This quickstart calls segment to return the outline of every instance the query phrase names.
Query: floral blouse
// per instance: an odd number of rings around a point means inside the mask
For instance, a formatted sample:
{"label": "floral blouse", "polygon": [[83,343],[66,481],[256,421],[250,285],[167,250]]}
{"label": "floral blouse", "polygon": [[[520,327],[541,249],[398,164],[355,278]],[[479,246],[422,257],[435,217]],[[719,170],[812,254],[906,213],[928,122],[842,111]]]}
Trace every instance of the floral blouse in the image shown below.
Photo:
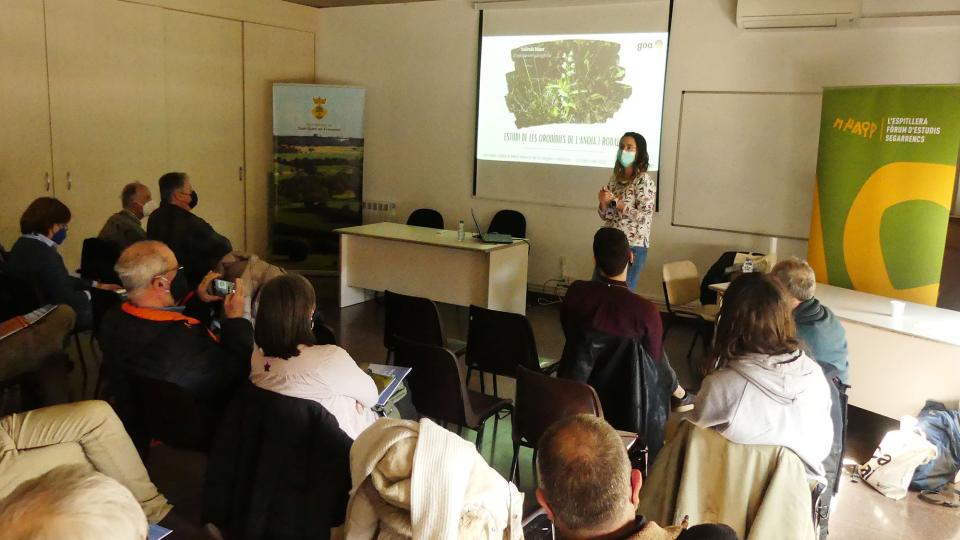
{"label": "floral blouse", "polygon": [[624,232],[631,247],[649,247],[653,214],[655,206],[657,185],[648,173],[644,172],[637,175],[632,181],[625,183],[620,183],[614,176],[606,186],[613,194],[617,202],[624,202],[624,208],[622,212],[613,209],[611,214],[607,215],[606,209],[598,207],[598,214],[604,221],[604,227],[614,227]]}

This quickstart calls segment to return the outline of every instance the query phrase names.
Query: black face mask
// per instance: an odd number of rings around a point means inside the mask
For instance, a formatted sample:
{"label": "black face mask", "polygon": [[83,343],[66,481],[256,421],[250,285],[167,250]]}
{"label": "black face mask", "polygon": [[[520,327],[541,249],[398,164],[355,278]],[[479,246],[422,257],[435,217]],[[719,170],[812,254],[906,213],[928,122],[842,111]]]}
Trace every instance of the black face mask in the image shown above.
{"label": "black face mask", "polygon": [[196,191],[194,189],[191,194],[191,200],[188,206],[192,209],[196,207],[198,202],[198,196]]}

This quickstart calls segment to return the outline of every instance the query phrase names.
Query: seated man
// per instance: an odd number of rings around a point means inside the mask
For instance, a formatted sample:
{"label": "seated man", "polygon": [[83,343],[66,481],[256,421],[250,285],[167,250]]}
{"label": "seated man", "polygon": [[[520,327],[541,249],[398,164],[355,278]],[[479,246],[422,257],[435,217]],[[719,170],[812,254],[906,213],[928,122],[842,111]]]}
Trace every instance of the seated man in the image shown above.
{"label": "seated man", "polygon": [[[128,293],[128,301],[114,307],[104,318],[98,338],[104,357],[107,379],[117,397],[122,417],[127,420],[128,397],[125,376],[131,374],[170,382],[185,389],[201,400],[219,406],[224,405],[230,393],[248,377],[253,346],[253,327],[244,317],[244,283],[238,278],[235,292],[223,299],[224,318],[221,322],[219,338],[197,320],[183,314],[181,307],[176,306],[170,287],[180,269],[177,259],[168,247],[157,241],[143,241],[130,246],[120,255],[116,269]],[[210,272],[195,291],[203,302],[213,302],[221,299],[208,293],[209,283],[219,275]]]}
{"label": "seated man", "polygon": [[209,271],[214,269],[223,257],[232,251],[232,246],[229,240],[215,231],[210,224],[192,212],[197,203],[198,197],[190,182],[188,174],[180,172],[172,172],[163,175],[159,180],[159,188],[161,200],[159,208],[151,214],[148,220],[147,231],[148,239],[162,241],[170,248],[184,267],[186,280],[189,288],[195,288]]}
{"label": "seated man", "polygon": [[537,467],[539,472],[539,486],[536,491],[536,498],[554,525],[559,538],[594,539],[668,540],[677,538],[681,531],[679,526],[662,527],[636,515],[642,481],[641,471],[632,468],[627,453],[619,434],[601,418],[591,415],[576,415],[558,421],[545,431],[538,443]]}
{"label": "seated man", "polygon": [[[570,287],[561,306],[561,322],[566,335],[570,336],[573,331],[586,329],[612,336],[640,339],[645,350],[657,361],[664,360],[662,339],[663,331],[659,312],[654,304],[631,291],[626,284],[627,269],[633,258],[626,236],[622,231],[614,228],[600,228],[594,236],[593,250],[596,266],[600,274],[600,281],[576,281]],[[694,397],[679,385],[675,372],[669,362],[665,361],[672,383],[673,392],[672,399],[675,412],[683,412],[693,409]]]}
{"label": "seated man", "polygon": [[789,298],[797,331],[798,337],[802,340],[804,349],[815,361],[824,366],[831,365],[836,368],[843,383],[848,384],[848,355],[845,331],[834,313],[814,296],[816,288],[816,277],[813,269],[807,262],[796,258],[792,258],[778,262],[771,271],[772,275],[781,282],[790,294]]}
{"label": "seated man", "polygon": [[122,209],[109,218],[99,233],[98,238],[114,245],[121,251],[136,242],[147,239],[147,235],[141,224],[147,212],[146,208],[152,199],[150,191],[148,187],[138,182],[133,182],[124,186],[121,195]]}
{"label": "seated man", "polygon": [[54,538],[69,538],[77,540],[143,540],[147,538],[148,526],[144,514],[129,491],[115,480],[81,465],[63,465],[22,484],[7,498],[0,502],[0,528],[4,538],[22,540],[44,540]]}
{"label": "seated man", "polygon": [[[81,464],[113,478],[133,494],[132,501],[139,504],[138,513],[154,524],[166,518],[172,507],[152,482],[130,438],[110,405],[102,401],[83,401],[14,414],[0,418],[0,498],[5,497],[23,483],[62,465]],[[9,523],[0,525],[0,537],[6,538],[3,534]],[[76,538],[71,533],[59,538]]]}

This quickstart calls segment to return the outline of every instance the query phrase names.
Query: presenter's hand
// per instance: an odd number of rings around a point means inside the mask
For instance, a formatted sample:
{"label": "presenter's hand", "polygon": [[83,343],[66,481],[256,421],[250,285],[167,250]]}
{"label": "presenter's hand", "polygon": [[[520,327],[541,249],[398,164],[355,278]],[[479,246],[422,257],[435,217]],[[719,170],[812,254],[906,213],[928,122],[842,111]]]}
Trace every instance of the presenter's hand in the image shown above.
{"label": "presenter's hand", "polygon": [[226,318],[231,319],[244,317],[245,309],[246,288],[242,278],[237,278],[235,282],[235,292],[227,296],[224,300],[223,310]]}
{"label": "presenter's hand", "polygon": [[603,187],[598,194],[599,204],[604,207],[609,204],[609,201],[614,200],[614,195],[607,187]]}

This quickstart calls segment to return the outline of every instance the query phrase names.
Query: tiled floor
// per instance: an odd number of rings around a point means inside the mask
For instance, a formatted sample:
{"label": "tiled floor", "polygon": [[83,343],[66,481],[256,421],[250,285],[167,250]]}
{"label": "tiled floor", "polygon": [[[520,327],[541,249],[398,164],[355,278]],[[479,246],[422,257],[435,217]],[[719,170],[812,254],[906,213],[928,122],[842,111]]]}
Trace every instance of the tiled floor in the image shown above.
{"label": "tiled floor", "polygon": [[[831,519],[831,540],[920,540],[960,540],[960,510],[937,507],[920,501],[914,492],[901,501],[889,500],[864,484],[847,478],[843,479]],[[382,345],[383,306],[373,301],[339,310],[336,306],[336,281],[325,279],[316,282],[322,310],[328,322],[336,331],[341,343],[356,360],[363,362],[383,362],[385,351]],[[204,463],[202,456],[161,447],[153,449],[148,465],[152,478],[174,504],[180,516],[199,522]],[[866,459],[886,430],[891,428],[887,420],[863,411],[852,410],[847,455],[858,462]],[[533,303],[527,314],[533,325],[541,356],[559,357],[563,344],[556,305],[544,306]],[[499,422],[496,432],[488,425],[482,453],[495,469],[506,475],[512,456],[509,419]],[[676,327],[669,335],[666,348],[682,383],[688,387],[694,382],[685,358],[691,331]],[[466,339],[467,309],[443,304],[441,311],[449,337]],[[528,505],[535,504],[532,495],[534,484],[530,450],[521,449],[519,488],[528,494]],[[502,379],[501,393],[512,392],[512,386]],[[465,437],[473,439],[475,434],[464,431]],[[694,358],[703,354],[698,346]]]}

